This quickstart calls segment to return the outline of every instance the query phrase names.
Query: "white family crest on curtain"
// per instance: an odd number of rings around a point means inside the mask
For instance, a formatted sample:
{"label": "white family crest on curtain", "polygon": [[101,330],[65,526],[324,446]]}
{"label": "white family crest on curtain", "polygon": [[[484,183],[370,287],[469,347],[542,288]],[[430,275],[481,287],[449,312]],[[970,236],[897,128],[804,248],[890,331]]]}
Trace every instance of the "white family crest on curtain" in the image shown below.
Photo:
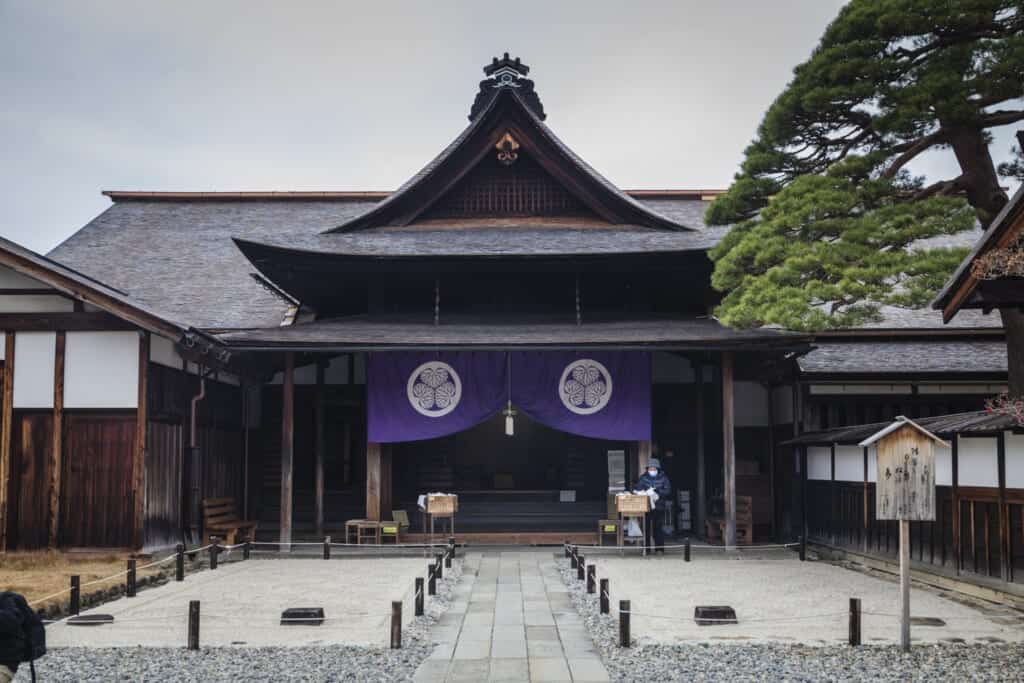
{"label": "white family crest on curtain", "polygon": [[460,377],[449,364],[439,361],[430,361],[420,365],[410,374],[407,385],[407,394],[409,402],[418,413],[427,417],[435,418],[444,416],[452,412],[457,406],[462,396],[462,387]]}
{"label": "white family crest on curtain", "polygon": [[613,387],[612,375],[603,364],[593,359],[579,359],[568,364],[563,371],[559,384],[559,396],[566,409],[578,415],[590,415],[602,410],[611,398]]}

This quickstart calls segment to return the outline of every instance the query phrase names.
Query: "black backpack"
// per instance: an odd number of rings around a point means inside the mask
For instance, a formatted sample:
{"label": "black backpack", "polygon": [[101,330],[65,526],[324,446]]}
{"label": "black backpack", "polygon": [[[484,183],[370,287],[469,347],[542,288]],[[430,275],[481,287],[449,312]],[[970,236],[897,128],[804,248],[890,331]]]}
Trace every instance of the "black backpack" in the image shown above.
{"label": "black backpack", "polygon": [[13,592],[0,592],[0,663],[11,663],[32,662],[46,653],[45,634],[44,626],[38,614],[31,609],[23,596]]}

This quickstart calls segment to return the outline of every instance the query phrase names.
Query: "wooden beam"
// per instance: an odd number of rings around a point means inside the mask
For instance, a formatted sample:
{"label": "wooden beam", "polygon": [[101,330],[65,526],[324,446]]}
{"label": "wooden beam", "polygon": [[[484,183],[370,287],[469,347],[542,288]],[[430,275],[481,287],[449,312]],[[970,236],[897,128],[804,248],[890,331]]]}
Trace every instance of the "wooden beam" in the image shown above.
{"label": "wooden beam", "polygon": [[1012,561],[1009,551],[1011,547],[1010,536],[1013,527],[1009,524],[1009,517],[1006,502],[1006,463],[1005,432],[998,432],[997,439],[998,512],[999,540],[1000,576],[1005,581],[1011,581]]}
{"label": "wooden beam", "polygon": [[953,435],[951,442],[952,496],[951,504],[952,512],[952,538],[953,552],[956,575],[959,576],[962,568],[961,531],[961,518],[959,492],[958,461],[958,449],[959,435]]}
{"label": "wooden beam", "polygon": [[7,548],[8,504],[8,497],[12,435],[13,384],[14,377],[15,357],[15,333],[8,331],[5,335],[5,354],[0,401],[2,413],[0,417],[0,552],[5,552]]}
{"label": "wooden beam", "polygon": [[138,326],[104,312],[55,312],[51,313],[0,313],[0,329],[11,331],[76,331],[137,330]]}
{"label": "wooden beam", "polygon": [[381,499],[382,485],[382,449],[380,443],[368,442],[366,448],[366,516],[368,520],[378,521],[382,519]]}
{"label": "wooden beam", "polygon": [[803,545],[806,545],[808,537],[808,499],[807,495],[808,483],[808,468],[807,447],[802,444],[799,448],[800,475],[801,491],[800,489],[801,506],[801,536],[803,540]]}
{"label": "wooden beam", "polygon": [[694,531],[704,534],[707,505],[706,494],[705,425],[705,404],[703,374],[703,365],[695,362],[694,369],[695,373],[696,399],[695,417],[697,430],[695,447],[696,453],[696,479],[695,506],[691,512],[694,520]]}
{"label": "wooden beam", "polygon": [[148,377],[150,350],[150,334],[142,331],[139,336],[136,432],[132,468],[133,546],[138,550],[142,549],[144,542],[145,504],[146,482],[145,476],[148,427]]}
{"label": "wooden beam", "polygon": [[724,541],[727,548],[734,548],[736,544],[736,505],[735,472],[735,425],[734,402],[734,357],[732,352],[726,351],[721,353],[722,397],[723,462],[724,511],[726,524],[726,531]]}
{"label": "wooden beam", "polygon": [[324,534],[324,460],[326,444],[325,401],[325,363],[318,362],[316,366],[315,426],[316,431],[315,440],[315,524],[316,536],[320,539]]}
{"label": "wooden beam", "polygon": [[284,545],[282,549],[289,550],[292,537],[293,494],[293,458],[294,436],[294,376],[295,358],[293,352],[286,352],[282,386],[281,498],[280,503],[280,542]]}
{"label": "wooden beam", "polygon": [[55,550],[59,544],[62,475],[63,459],[63,412],[66,334],[62,331],[56,332],[55,353],[54,389],[51,450],[50,454],[48,494],[49,501],[48,508],[48,547]]}
{"label": "wooden beam", "polygon": [[767,397],[768,429],[769,471],[769,498],[771,511],[770,520],[771,537],[773,541],[777,541],[777,522],[776,469],[775,424],[775,417],[773,391],[771,383],[766,383]]}
{"label": "wooden beam", "polygon": [[862,526],[863,536],[861,544],[862,551],[867,552],[868,548],[869,522],[870,520],[869,499],[869,464],[868,460],[870,456],[868,447],[863,447],[863,480],[862,503]]}

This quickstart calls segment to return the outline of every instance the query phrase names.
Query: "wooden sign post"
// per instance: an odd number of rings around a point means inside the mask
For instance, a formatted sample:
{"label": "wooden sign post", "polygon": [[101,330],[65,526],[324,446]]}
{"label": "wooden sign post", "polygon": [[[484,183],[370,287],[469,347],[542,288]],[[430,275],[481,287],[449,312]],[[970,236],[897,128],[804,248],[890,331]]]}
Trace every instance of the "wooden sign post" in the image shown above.
{"label": "wooden sign post", "polygon": [[950,445],[904,416],[898,416],[893,423],[860,443],[862,447],[877,445],[876,490],[876,518],[880,520],[899,520],[900,587],[901,595],[901,647],[904,652],[910,652],[910,521],[935,521],[935,467],[934,444]]}

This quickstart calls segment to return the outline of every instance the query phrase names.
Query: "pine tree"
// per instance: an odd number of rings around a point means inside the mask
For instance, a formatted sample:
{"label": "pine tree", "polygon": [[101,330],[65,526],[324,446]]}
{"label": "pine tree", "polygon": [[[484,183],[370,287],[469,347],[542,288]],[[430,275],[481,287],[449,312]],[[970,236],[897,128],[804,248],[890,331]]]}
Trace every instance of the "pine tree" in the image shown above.
{"label": "pine tree", "polygon": [[[736,225],[712,254],[716,266],[712,284],[726,295],[717,313],[725,323],[743,327],[770,324],[811,331],[855,325],[880,318],[882,305],[924,307],[964,255],[964,251],[930,247],[923,239],[972,229],[976,219],[986,226],[1008,199],[998,175],[1019,175],[1022,164],[1020,148],[1014,150],[1015,159],[997,169],[990,152],[991,129],[1024,120],[1024,2],[1004,0],[852,0],[831,23],[810,58],[795,69],[792,81],[766,112],[731,187],[707,209],[708,223]],[[907,165],[927,151],[946,148],[954,152],[960,174],[927,182],[908,173]],[[1024,395],[1024,338],[1017,339],[1024,317],[1019,310],[1002,310],[1010,351],[1011,392]]]}

